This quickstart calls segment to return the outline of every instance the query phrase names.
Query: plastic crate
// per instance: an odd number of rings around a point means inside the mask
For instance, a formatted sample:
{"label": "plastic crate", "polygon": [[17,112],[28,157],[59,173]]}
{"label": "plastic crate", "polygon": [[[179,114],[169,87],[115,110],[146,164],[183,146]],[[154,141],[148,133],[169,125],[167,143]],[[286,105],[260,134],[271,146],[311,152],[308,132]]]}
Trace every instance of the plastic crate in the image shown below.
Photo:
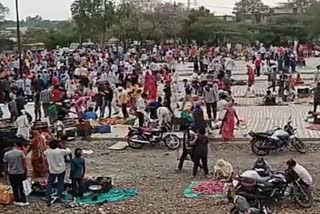
{"label": "plastic crate", "polygon": [[95,129],[95,133],[105,134],[106,133],[111,133],[111,126],[107,125],[103,125],[105,126],[97,126]]}

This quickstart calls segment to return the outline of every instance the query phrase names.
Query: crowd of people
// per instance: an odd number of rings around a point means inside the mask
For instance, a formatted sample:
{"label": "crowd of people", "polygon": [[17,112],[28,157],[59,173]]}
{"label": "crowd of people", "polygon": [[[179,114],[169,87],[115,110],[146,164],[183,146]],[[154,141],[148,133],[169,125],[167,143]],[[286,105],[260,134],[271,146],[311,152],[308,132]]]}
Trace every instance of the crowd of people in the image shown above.
{"label": "crowd of people", "polygon": [[[262,44],[254,47],[242,47],[238,45],[232,49],[227,47],[187,46],[176,47],[168,45],[155,45],[150,48],[139,48],[135,46],[126,49],[120,45],[112,45],[104,49],[90,48],[65,51],[66,50],[23,51],[21,62],[15,54],[4,54],[0,60],[0,101],[8,105],[11,120],[18,127],[17,135],[32,142],[28,151],[22,151],[16,147],[5,154],[4,162],[8,164],[10,182],[13,188],[17,205],[23,206],[28,205],[22,191],[22,182],[25,178],[27,172],[25,159],[28,152],[32,152],[33,177],[39,177],[48,176],[47,198],[50,205],[56,198],[51,198],[52,185],[57,179],[58,183],[58,197],[61,197],[66,168],[65,157],[71,155],[71,151],[64,147],[65,136],[62,134],[53,139],[52,135],[35,132],[30,136],[31,121],[39,121],[52,116],[53,109],[64,112],[51,122],[60,121],[72,114],[79,120],[96,120],[100,118],[118,116],[128,119],[132,115],[136,116],[138,127],[149,126],[150,118],[158,118],[160,126],[172,122],[172,118],[181,117],[180,129],[186,131],[190,126],[195,135],[190,145],[183,145],[184,150],[177,171],[181,171],[184,160],[188,154],[188,147],[191,147],[194,164],[193,175],[197,176],[197,171],[200,166],[204,169],[205,174],[209,176],[207,163],[208,149],[208,139],[207,134],[213,129],[218,128],[224,141],[233,140],[235,127],[241,121],[233,107],[234,101],[231,88],[234,82],[232,72],[236,67],[235,60],[242,55],[247,62],[248,76],[248,92],[253,87],[256,76],[260,76],[262,72],[267,72],[272,83],[270,87],[275,90],[277,74],[280,73],[280,81],[284,82],[287,75],[290,89],[292,80],[291,74],[295,72],[295,68],[301,58],[304,49],[298,48],[271,47],[267,48]],[[81,156],[81,149],[76,149],[74,156],[68,158],[71,163],[71,175],[74,191],[81,195],[81,184],[85,171],[85,163]],[[193,62],[193,73],[191,78],[182,79],[176,69],[176,64],[183,63]],[[33,102],[35,119],[31,117],[26,106],[27,102]],[[56,131],[63,125],[55,122]],[[285,94],[283,89],[287,86],[280,87],[281,94]],[[273,102],[272,98],[266,98],[266,102]],[[301,81],[301,77],[297,75],[296,82]],[[203,105],[208,115],[204,115]],[[276,61],[275,66],[271,64]]]}

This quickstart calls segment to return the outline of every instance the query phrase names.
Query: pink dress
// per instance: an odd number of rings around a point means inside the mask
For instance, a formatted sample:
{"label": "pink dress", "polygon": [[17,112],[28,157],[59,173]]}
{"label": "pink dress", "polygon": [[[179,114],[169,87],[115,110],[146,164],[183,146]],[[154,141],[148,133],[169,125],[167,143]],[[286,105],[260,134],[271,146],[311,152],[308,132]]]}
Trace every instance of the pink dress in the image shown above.
{"label": "pink dress", "polygon": [[150,88],[150,92],[149,94],[150,100],[156,101],[157,99],[157,90],[156,81],[156,77],[153,75],[151,75]]}
{"label": "pink dress", "polygon": [[75,109],[79,119],[82,119],[83,117],[82,107],[86,105],[89,99],[90,98],[86,96],[82,96],[84,97],[81,97],[75,101]]}
{"label": "pink dress", "polygon": [[226,118],[224,122],[223,121],[222,133],[222,137],[224,141],[228,141],[233,139],[234,137],[235,119],[235,110],[231,107],[230,106],[226,108]]}
{"label": "pink dress", "polygon": [[152,76],[149,71],[147,71],[145,76],[144,93],[148,94],[150,91],[150,87],[152,80]]}

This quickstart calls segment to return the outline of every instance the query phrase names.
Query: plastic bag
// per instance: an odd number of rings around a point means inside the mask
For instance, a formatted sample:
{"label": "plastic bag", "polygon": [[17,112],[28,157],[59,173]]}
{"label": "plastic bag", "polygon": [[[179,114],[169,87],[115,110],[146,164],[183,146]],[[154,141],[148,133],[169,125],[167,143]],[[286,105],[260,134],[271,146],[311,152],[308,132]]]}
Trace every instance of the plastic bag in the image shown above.
{"label": "plastic bag", "polygon": [[31,178],[27,178],[27,179],[23,181],[23,187],[25,195],[28,196],[31,194],[32,190]]}

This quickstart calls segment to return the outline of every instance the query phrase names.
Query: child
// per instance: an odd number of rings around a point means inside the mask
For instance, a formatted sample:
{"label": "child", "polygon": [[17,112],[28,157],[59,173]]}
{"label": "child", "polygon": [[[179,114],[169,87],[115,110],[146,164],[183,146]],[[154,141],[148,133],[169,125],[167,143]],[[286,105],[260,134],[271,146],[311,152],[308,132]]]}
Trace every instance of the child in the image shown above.
{"label": "child", "polygon": [[82,184],[86,169],[85,166],[85,161],[83,157],[82,156],[82,150],[79,148],[78,147],[75,151],[75,158],[71,160],[71,164],[70,177],[72,181],[72,187],[73,197],[80,196],[81,200],[83,197],[83,189]]}

